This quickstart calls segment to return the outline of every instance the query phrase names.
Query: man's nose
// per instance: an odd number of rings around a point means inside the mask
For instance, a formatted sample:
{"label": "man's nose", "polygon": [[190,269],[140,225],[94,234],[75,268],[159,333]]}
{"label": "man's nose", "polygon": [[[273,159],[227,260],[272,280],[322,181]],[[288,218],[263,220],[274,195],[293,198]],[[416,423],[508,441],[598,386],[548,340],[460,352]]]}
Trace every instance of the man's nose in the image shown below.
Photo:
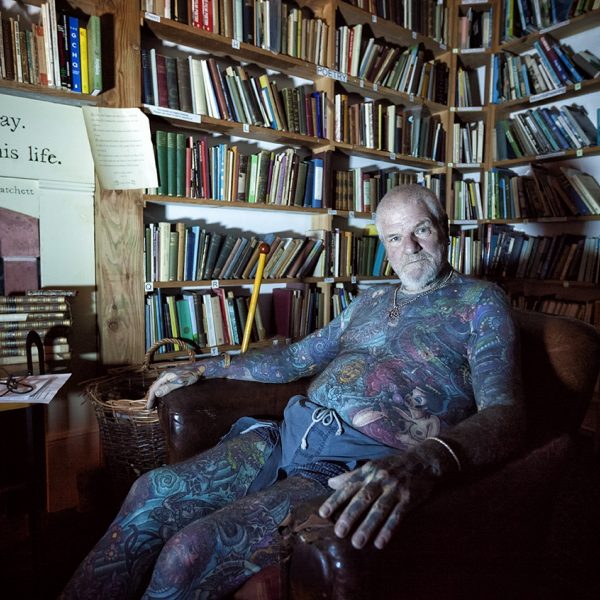
{"label": "man's nose", "polygon": [[405,237],[403,241],[403,252],[407,254],[413,254],[419,252],[422,248],[418,240],[415,235],[411,235]]}

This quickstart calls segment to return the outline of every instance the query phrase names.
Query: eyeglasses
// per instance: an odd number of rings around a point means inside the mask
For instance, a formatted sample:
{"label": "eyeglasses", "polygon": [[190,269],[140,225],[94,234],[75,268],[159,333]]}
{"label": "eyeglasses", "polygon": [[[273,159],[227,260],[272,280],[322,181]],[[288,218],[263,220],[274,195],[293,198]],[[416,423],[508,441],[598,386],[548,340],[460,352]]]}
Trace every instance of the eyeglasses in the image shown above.
{"label": "eyeglasses", "polygon": [[19,394],[29,394],[34,388],[34,386],[26,382],[26,376],[18,376],[8,375],[8,376],[0,379],[0,397],[4,396],[10,393]]}

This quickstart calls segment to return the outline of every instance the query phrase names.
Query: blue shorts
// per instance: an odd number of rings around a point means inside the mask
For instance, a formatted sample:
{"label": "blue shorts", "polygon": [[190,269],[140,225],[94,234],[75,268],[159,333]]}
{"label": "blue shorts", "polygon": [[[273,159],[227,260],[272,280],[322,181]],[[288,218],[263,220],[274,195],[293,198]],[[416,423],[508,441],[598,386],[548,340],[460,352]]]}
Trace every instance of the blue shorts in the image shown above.
{"label": "blue shorts", "polygon": [[365,435],[342,421],[334,410],[322,407],[302,396],[294,396],[289,401],[284,412],[284,419],[280,422],[262,421],[249,417],[243,417],[236,422],[223,440],[254,431],[272,446],[272,452],[248,491],[258,491],[287,476],[298,475],[316,480],[327,488],[327,479],[356,468],[361,462],[391,455],[399,451],[380,443]]}

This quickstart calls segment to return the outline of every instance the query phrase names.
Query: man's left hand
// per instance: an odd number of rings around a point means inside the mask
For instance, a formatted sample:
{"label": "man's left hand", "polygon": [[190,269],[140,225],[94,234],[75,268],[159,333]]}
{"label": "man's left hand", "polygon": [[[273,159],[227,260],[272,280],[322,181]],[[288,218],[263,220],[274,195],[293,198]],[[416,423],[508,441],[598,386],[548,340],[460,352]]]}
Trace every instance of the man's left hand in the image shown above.
{"label": "man's left hand", "polygon": [[330,479],[328,484],[336,491],[320,506],[319,515],[326,518],[343,508],[342,512],[336,521],[334,530],[337,536],[342,538],[353,532],[351,540],[353,547],[361,549],[370,539],[374,539],[374,545],[380,549],[386,545],[406,513],[429,497],[437,479],[436,474],[426,467],[427,463],[419,453],[409,450],[405,454],[367,462],[362,467]]}

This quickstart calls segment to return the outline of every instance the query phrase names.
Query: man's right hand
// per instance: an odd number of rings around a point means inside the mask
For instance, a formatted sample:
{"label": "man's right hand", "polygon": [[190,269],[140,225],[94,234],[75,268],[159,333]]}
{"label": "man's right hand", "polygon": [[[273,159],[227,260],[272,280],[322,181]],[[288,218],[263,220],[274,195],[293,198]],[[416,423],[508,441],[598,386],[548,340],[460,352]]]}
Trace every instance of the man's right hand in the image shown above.
{"label": "man's right hand", "polygon": [[205,366],[197,363],[192,363],[183,367],[177,367],[163,372],[156,381],[148,389],[146,408],[151,409],[154,405],[155,397],[162,397],[176,389],[196,383],[205,370]]}

